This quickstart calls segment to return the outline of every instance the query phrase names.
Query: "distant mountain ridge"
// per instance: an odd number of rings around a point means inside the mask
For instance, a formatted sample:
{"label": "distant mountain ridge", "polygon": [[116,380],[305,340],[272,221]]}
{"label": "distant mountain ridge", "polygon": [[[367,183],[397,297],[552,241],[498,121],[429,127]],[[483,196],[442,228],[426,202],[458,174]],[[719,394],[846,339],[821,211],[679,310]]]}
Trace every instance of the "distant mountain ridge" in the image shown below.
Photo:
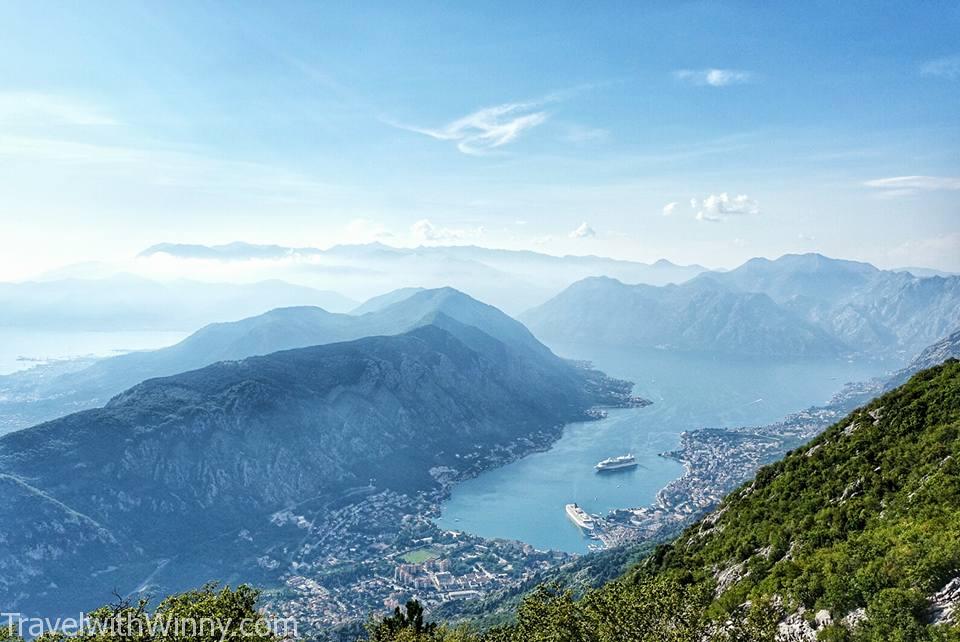
{"label": "distant mountain ridge", "polygon": [[844,347],[817,327],[798,318],[763,294],[741,292],[699,280],[676,286],[627,285],[613,278],[590,278],[575,284],[549,302],[520,316],[536,335],[549,343],[616,345],[746,355],[785,356],[837,355]]}
{"label": "distant mountain ridge", "polygon": [[550,301],[520,316],[538,336],[552,343],[601,342],[610,345],[661,347],[739,354],[775,356],[856,353],[910,356],[960,325],[960,277],[919,277],[903,272],[884,271],[865,263],[832,259],[818,254],[787,255],[775,260],[756,258],[729,272],[706,272],[679,286],[652,287],[589,279],[576,283]]}
{"label": "distant mountain ridge", "polygon": [[778,260],[753,259],[735,270],[721,274],[700,275],[697,280],[711,280],[746,291],[764,293],[857,351],[896,350],[908,357],[960,326],[960,277],[919,277],[909,273],[880,270],[868,264],[828,258],[818,254],[784,255]]}
{"label": "distant mountain ridge", "polygon": [[592,255],[568,255],[556,256],[528,250],[513,250],[483,247],[472,245],[422,246],[414,248],[393,247],[378,242],[354,245],[336,245],[326,250],[312,247],[291,247],[234,242],[229,244],[212,246],[193,244],[159,243],[144,250],[138,255],[145,257],[161,254],[184,258],[205,258],[223,260],[242,260],[258,258],[281,258],[292,255],[347,255],[358,254],[367,256],[378,255],[410,256],[420,254],[447,254],[476,259],[484,259],[492,257],[508,257],[515,260],[540,261],[556,265],[565,262],[588,264],[612,264],[664,268],[681,268],[686,267],[702,272],[708,269],[698,265],[681,266],[662,258],[652,264]]}
{"label": "distant mountain ridge", "polygon": [[[100,602],[113,590],[134,591],[150,578],[164,590],[178,590],[204,577],[228,578],[242,571],[248,579],[270,575],[255,560],[268,548],[300,535],[270,526],[272,513],[307,502],[322,512],[325,503],[369,486],[413,493],[436,485],[430,471],[439,466],[460,466],[460,454],[507,444],[538,433],[556,434],[564,423],[588,418],[587,410],[596,405],[617,405],[627,400],[631,386],[574,366],[552,354],[512,319],[452,292],[432,292],[433,299],[456,302],[406,333],[290,350],[216,364],[174,376],[147,380],[113,398],[105,407],[81,412],[0,438],[0,509],[7,518],[0,523],[0,604],[26,612],[62,612]],[[211,553],[206,546],[225,536],[232,543]],[[241,535],[269,529],[276,541]],[[454,319],[474,311],[476,326]]]}
{"label": "distant mountain ridge", "polygon": [[662,259],[652,264],[588,255],[555,256],[527,250],[510,250],[461,245],[402,248],[376,243],[334,246],[327,249],[254,245],[242,243],[213,246],[162,243],[142,251],[140,257],[147,260],[160,255],[173,259],[214,261],[231,265],[252,260],[271,277],[342,291],[356,297],[368,297],[395,288],[452,286],[514,315],[546,300],[575,281],[591,276],[610,276],[629,282],[659,285],[684,282],[707,269],[698,265],[681,266]]}

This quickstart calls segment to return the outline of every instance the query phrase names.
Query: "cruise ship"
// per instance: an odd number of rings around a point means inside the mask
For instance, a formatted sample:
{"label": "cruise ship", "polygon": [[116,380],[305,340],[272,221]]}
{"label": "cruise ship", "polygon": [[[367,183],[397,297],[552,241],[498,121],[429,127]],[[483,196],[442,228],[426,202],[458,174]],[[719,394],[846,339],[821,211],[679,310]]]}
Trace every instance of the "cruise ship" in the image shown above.
{"label": "cruise ship", "polygon": [[628,454],[606,459],[597,463],[595,467],[597,471],[606,471],[622,469],[635,467],[638,465],[635,458],[632,454]]}
{"label": "cruise ship", "polygon": [[593,518],[575,503],[566,504],[566,512],[569,518],[578,526],[586,530],[593,530],[595,526]]}

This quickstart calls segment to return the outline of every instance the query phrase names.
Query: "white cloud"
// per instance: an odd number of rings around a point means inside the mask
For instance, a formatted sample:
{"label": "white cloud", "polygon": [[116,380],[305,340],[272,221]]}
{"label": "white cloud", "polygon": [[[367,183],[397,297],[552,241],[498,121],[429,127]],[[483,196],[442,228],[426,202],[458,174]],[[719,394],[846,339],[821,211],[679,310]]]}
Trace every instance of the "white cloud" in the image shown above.
{"label": "white cloud", "polygon": [[582,222],[577,228],[569,233],[569,238],[576,239],[592,238],[596,236],[595,230],[586,222]]}
{"label": "white cloud", "polygon": [[690,207],[695,210],[698,209],[698,200],[695,198],[691,198],[690,201]]}
{"label": "white cloud", "polygon": [[427,244],[436,243],[456,243],[481,238],[484,234],[483,226],[471,229],[459,229],[436,225],[430,219],[422,219],[415,222],[410,229],[414,241]]}
{"label": "white cloud", "polygon": [[749,72],[740,70],[729,69],[707,68],[709,69],[693,70],[687,69],[674,71],[674,77],[678,80],[699,86],[703,86],[722,87],[732,85],[749,83],[753,78],[753,74]]}
{"label": "white cloud", "polygon": [[418,133],[440,140],[455,142],[459,150],[465,154],[478,155],[513,142],[526,130],[534,128],[547,120],[548,116],[546,112],[537,110],[545,101],[519,103],[508,103],[479,110],[453,121],[438,129],[418,127],[389,122],[392,126]]}
{"label": "white cloud", "polygon": [[678,204],[677,202],[670,202],[663,206],[662,211],[663,216],[669,216],[673,214]]}
{"label": "white cloud", "polygon": [[0,93],[0,122],[41,122],[45,123],[56,122],[71,125],[109,125],[116,124],[115,120],[93,107],[79,101],[62,96],[32,92],[9,91]]}
{"label": "white cloud", "polygon": [[893,198],[916,195],[922,192],[937,191],[953,191],[960,190],[960,177],[943,177],[917,175],[882,178],[866,181],[863,185],[880,190],[879,195],[885,198]]}
{"label": "white cloud", "polygon": [[922,75],[940,77],[952,80],[955,79],[960,79],[960,55],[954,55],[928,61],[922,65],[920,70]]}
{"label": "white cloud", "polygon": [[731,196],[724,192],[716,195],[710,195],[703,199],[696,215],[696,220],[708,222],[720,222],[732,216],[753,215],[760,214],[758,202],[745,194]]}

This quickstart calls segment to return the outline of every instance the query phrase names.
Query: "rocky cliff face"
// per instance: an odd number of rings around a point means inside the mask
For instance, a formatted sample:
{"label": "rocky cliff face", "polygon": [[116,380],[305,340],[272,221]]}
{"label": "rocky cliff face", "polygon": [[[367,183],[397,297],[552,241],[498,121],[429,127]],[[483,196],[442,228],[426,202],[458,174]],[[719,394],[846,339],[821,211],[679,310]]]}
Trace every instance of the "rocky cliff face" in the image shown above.
{"label": "rocky cliff face", "polygon": [[430,468],[456,465],[462,452],[502,444],[585,417],[590,406],[623,402],[631,385],[606,379],[600,373],[578,370],[546,351],[538,357],[442,314],[432,322],[405,334],[280,352],[265,356],[223,362],[172,377],[149,380],[115,397],[105,407],[78,413],[0,438],[0,515],[0,606],[7,610],[80,607],[95,594],[99,602],[116,587],[130,591],[159,564],[181,559],[184,583],[205,577],[226,577],[248,563],[242,554],[223,551],[219,565],[197,571],[190,552],[265,516],[306,501],[331,501],[357,487],[373,487],[411,493],[435,486]]}

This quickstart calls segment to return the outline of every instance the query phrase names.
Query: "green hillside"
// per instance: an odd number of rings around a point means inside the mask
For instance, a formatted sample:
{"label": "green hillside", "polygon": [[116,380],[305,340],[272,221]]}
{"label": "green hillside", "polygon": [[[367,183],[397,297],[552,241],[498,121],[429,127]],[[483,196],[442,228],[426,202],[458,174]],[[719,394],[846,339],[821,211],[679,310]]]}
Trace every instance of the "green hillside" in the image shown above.
{"label": "green hillside", "polygon": [[859,640],[960,640],[960,628],[950,623],[934,624],[933,597],[960,572],[960,363],[952,361],[914,376],[908,383],[855,411],[804,448],[761,470],[753,482],[735,492],[710,516],[686,530],[673,544],[662,546],[627,575],[576,600],[564,592],[541,587],[519,607],[515,624],[481,634],[440,629],[416,631],[415,623],[401,614],[385,621],[371,631],[374,640],[607,641],[771,640],[784,620],[793,639]]}

